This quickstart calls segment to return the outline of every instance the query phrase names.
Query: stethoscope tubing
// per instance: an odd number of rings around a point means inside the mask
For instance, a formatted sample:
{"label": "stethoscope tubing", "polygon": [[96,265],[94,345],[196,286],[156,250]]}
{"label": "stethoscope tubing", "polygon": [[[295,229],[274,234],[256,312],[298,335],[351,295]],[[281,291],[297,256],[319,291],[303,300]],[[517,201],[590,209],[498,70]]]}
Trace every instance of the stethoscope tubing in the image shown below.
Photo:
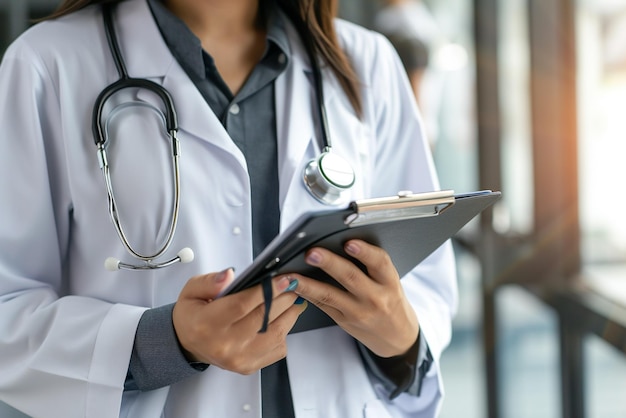
{"label": "stethoscope tubing", "polygon": [[92,124],[93,136],[97,146],[104,141],[105,135],[101,122],[105,104],[110,97],[122,90],[130,88],[146,89],[159,96],[165,106],[166,116],[166,127],[169,133],[178,131],[178,122],[173,99],[170,93],[162,86],[150,80],[129,77],[128,73],[115,32],[113,20],[114,3],[104,3],[102,7],[105,26],[105,34],[119,77],[119,79],[105,88],[97,97],[93,111]]}
{"label": "stethoscope tubing", "polygon": [[145,89],[157,95],[165,105],[165,118],[167,131],[171,134],[178,131],[178,125],[177,116],[171,94],[164,88],[151,80],[132,78],[121,78],[108,86],[100,93],[95,102],[92,117],[92,128],[94,140],[96,145],[104,142],[106,136],[101,122],[104,111],[104,107],[109,98],[125,89]]}
{"label": "stethoscope tubing", "polygon": [[[179,261],[181,256],[159,264],[151,262],[161,256],[169,249],[178,224],[180,204],[180,145],[177,137],[178,123],[173,100],[170,93],[163,87],[147,79],[138,79],[129,77],[124,63],[115,32],[112,19],[113,4],[103,4],[103,15],[107,40],[120,78],[115,82],[108,86],[98,95],[93,110],[92,129],[95,143],[97,147],[99,163],[103,174],[108,198],[108,211],[113,224],[125,249],[134,257],[145,262],[144,265],[137,266],[126,263],[118,262],[118,267],[130,269],[151,269],[165,267]],[[174,192],[170,224],[167,235],[163,243],[155,253],[150,255],[144,255],[134,249],[129,240],[122,225],[116,203],[106,149],[108,144],[108,123],[102,122],[105,105],[110,98],[124,89],[145,89],[157,95],[161,100],[165,108],[164,122],[168,135],[171,139],[172,166],[174,174],[173,188]]]}
{"label": "stethoscope tubing", "polygon": [[[179,155],[177,154],[172,156],[172,163],[174,167],[174,195],[172,212],[172,217],[166,240],[155,254],[147,256],[140,253],[131,246],[127,236],[124,231],[118,212],[110,174],[110,169],[107,163],[102,167],[108,198],[108,207],[110,216],[114,226],[125,248],[129,252],[135,257],[144,261],[149,262],[161,256],[169,249],[178,223],[180,204],[180,178]],[[106,151],[103,150],[104,159],[106,159]]]}
{"label": "stethoscope tubing", "polygon": [[[145,264],[135,265],[110,258],[105,261],[106,269],[115,270],[121,268],[132,270],[145,270],[166,267],[177,262],[188,262],[194,259],[192,249],[184,248],[173,259],[162,262],[153,262],[167,251],[172,241],[178,223],[180,204],[180,146],[177,138],[178,124],[173,98],[164,87],[150,80],[129,77],[115,32],[113,20],[113,9],[116,3],[104,3],[102,6],[105,34],[120,79],[105,88],[97,97],[92,114],[92,128],[94,140],[98,150],[98,159],[105,181],[108,199],[108,208],[110,217],[125,249],[136,258],[142,260]],[[172,160],[174,175],[174,199],[169,230],[162,246],[154,255],[144,255],[135,250],[130,243],[121,222],[115,199],[106,149],[108,144],[108,123],[102,124],[105,105],[110,98],[124,89],[145,89],[157,95],[161,100],[165,108],[165,127],[171,140]],[[331,140],[324,100],[322,75],[313,44],[300,25],[295,24],[310,58],[314,81],[314,89],[317,102],[317,114],[321,128],[322,142],[322,152],[319,157],[309,162],[303,173],[303,180],[312,196],[324,204],[335,205],[343,201],[343,193],[354,185],[354,171],[348,162],[340,157],[327,158],[331,152]],[[329,172],[339,173],[341,181],[334,181],[323,166],[326,161],[330,161]]]}

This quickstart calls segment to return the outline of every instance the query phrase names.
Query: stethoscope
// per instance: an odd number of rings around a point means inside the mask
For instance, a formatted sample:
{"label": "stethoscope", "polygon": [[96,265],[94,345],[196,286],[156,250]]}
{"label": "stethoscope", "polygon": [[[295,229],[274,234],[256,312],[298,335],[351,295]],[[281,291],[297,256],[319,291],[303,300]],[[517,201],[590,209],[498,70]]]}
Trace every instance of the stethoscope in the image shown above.
{"label": "stethoscope", "polygon": [[[102,171],[107,192],[109,215],[124,247],[132,256],[142,261],[141,264],[126,263],[112,257],[105,259],[105,269],[113,271],[121,269],[134,270],[151,270],[166,267],[178,262],[185,263],[193,261],[194,257],[193,251],[187,247],[180,250],[174,258],[161,262],[155,261],[167,251],[173,239],[178,221],[180,204],[180,169],[179,162],[180,146],[177,136],[178,126],[176,110],[170,93],[163,87],[147,79],[131,78],[128,74],[117,38],[113,22],[113,13],[114,3],[102,4],[104,27],[107,41],[119,75],[119,79],[104,89],[96,100],[93,111],[92,128],[100,167]],[[168,233],[160,247],[154,254],[146,255],[134,249],[126,235],[118,213],[111,177],[107,149],[109,142],[108,125],[120,112],[132,106],[140,106],[156,112],[163,123],[171,143],[173,174],[173,188],[174,196]],[[355,173],[348,161],[332,152],[330,136],[324,102],[321,71],[311,47],[307,44],[307,51],[311,59],[315,89],[323,146],[321,154],[306,165],[303,171],[303,179],[307,189],[316,200],[327,205],[338,205],[346,202],[346,194],[355,182]],[[155,106],[145,103],[126,103],[115,107],[103,124],[103,114],[106,103],[115,94],[123,90],[130,89],[145,89],[155,94],[162,102],[165,112]]]}

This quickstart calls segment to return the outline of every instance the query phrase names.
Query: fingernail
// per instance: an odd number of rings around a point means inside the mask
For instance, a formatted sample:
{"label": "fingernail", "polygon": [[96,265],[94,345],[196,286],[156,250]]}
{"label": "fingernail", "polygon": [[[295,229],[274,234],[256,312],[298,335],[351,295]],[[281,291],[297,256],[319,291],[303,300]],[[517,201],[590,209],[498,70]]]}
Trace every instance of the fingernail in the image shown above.
{"label": "fingernail", "polygon": [[305,301],[305,299],[299,296],[298,296],[296,300],[294,302],[295,305],[300,305],[304,303]]}
{"label": "fingernail", "polygon": [[321,261],[322,258],[320,253],[316,251],[313,251],[308,254],[306,258],[306,262],[312,265],[318,265]]}
{"label": "fingernail", "polygon": [[293,291],[297,288],[298,284],[298,280],[297,279],[293,279],[295,280],[290,281],[290,283],[288,287],[284,290],[284,292],[288,292]]}
{"label": "fingernail", "polygon": [[297,286],[298,285],[297,280],[289,276],[285,276],[277,280],[276,286],[277,290],[280,292],[294,291]]}
{"label": "fingernail", "polygon": [[353,242],[351,242],[346,245],[346,251],[351,254],[356,255],[360,252],[360,247],[356,244]]}
{"label": "fingernail", "polygon": [[220,283],[226,280],[227,279],[229,270],[233,270],[234,272],[234,268],[230,267],[218,273],[214,278],[215,283]]}

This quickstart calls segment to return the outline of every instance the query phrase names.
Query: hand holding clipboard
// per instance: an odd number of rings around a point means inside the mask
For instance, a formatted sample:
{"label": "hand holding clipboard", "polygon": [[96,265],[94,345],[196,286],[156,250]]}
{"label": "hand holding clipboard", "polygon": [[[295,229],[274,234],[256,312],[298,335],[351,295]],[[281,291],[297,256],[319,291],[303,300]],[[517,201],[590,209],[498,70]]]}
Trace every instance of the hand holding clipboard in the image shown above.
{"label": "hand holding clipboard", "polygon": [[[343,250],[344,243],[351,239],[359,239],[380,247],[388,252],[400,276],[404,276],[458,231],[473,218],[500,198],[500,192],[482,191],[455,195],[451,190],[416,194],[400,193],[396,196],[352,202],[347,208],[307,214],[299,219],[289,228],[273,240],[248,268],[241,273],[222,294],[233,293],[260,283],[278,274],[295,273],[333,283],[333,279],[319,269],[312,267],[305,262],[304,254],[310,247],[322,247],[341,255],[350,258]],[[320,310],[310,307],[297,322],[292,332],[298,332],[320,327],[333,325],[333,321]]]}

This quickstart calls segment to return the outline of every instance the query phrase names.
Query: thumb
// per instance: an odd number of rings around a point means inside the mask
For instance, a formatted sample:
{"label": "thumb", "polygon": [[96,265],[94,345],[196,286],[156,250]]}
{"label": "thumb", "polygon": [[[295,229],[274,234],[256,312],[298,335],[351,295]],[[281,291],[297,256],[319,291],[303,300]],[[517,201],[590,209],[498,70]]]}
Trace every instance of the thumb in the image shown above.
{"label": "thumb", "polygon": [[217,297],[223,289],[225,289],[234,279],[234,271],[231,267],[220,272],[196,276],[189,280],[181,292],[180,298],[197,299],[211,301]]}

